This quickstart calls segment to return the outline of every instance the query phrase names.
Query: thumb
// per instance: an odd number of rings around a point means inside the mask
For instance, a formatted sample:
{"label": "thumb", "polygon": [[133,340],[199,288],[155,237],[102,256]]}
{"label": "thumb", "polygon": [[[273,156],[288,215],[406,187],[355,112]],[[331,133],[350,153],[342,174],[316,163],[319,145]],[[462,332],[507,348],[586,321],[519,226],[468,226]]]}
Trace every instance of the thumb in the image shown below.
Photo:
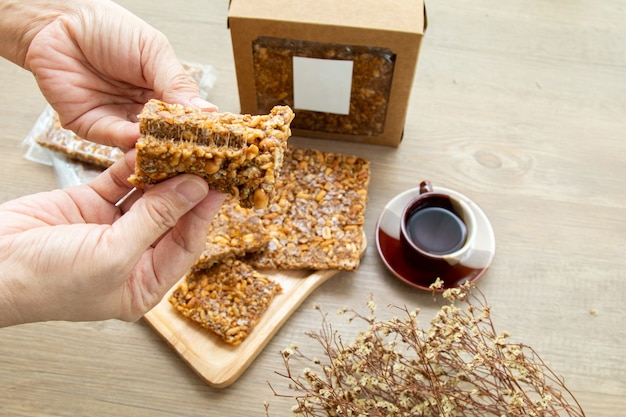
{"label": "thumb", "polygon": [[214,104],[201,98],[198,85],[192,77],[176,59],[169,61],[169,71],[163,70],[163,65],[156,79],[155,91],[161,96],[162,100],[168,103],[175,103],[209,112],[217,111],[218,107]]}
{"label": "thumb", "polygon": [[[130,240],[134,248],[142,252],[152,245],[165,233],[176,225],[180,218],[188,212],[208,194],[208,185],[201,178],[191,175],[180,175],[151,187],[140,199],[133,204],[129,211],[122,216],[114,225],[117,230]],[[207,217],[206,221],[211,222]]]}
{"label": "thumb", "polygon": [[113,224],[117,240],[126,248],[128,266],[132,267],[132,273],[127,285],[135,301],[139,306],[136,310],[142,314],[160,301],[167,290],[185,274],[197,259],[206,245],[207,233],[214,216],[223,203],[225,195],[215,190],[209,190],[205,181],[194,175],[180,175],[155,185],[133,204],[130,209]]}

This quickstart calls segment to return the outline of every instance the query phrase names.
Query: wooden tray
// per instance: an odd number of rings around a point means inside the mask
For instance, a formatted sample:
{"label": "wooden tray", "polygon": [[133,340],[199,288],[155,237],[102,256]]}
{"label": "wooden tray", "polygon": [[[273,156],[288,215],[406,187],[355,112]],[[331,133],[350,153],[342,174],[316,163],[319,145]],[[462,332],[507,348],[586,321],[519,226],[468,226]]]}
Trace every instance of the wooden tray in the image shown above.
{"label": "wooden tray", "polygon": [[[283,292],[275,297],[257,325],[244,341],[238,346],[229,346],[209,331],[177,312],[167,299],[177,285],[170,290],[159,304],[144,316],[145,320],[169,343],[192,369],[211,386],[221,388],[232,384],[245,371],[274,335],[300,305],[317,287],[340,271],[334,270],[312,271],[294,270],[296,271],[262,271],[282,286]],[[363,252],[368,244],[364,236]]]}

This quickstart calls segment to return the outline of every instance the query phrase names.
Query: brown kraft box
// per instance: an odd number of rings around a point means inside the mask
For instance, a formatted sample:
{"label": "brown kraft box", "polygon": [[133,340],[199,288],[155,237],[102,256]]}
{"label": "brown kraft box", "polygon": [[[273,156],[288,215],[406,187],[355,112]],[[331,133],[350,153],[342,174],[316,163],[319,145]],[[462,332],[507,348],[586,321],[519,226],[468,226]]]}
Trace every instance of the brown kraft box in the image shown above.
{"label": "brown kraft box", "polygon": [[393,146],[398,146],[402,139],[410,95],[416,69],[421,43],[427,24],[426,14],[423,0],[279,0],[231,0],[228,19],[231,36],[242,113],[263,114],[276,105],[290,105],[297,115],[291,125],[293,135]]}

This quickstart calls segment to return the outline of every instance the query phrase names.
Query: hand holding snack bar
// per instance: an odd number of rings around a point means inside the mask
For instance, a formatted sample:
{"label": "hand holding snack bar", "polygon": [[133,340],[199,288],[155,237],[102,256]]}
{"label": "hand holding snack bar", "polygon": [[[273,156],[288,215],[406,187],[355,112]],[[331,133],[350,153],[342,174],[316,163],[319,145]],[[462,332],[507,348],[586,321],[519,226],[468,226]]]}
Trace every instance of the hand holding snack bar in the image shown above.
{"label": "hand holding snack bar", "polygon": [[[129,321],[136,320],[160,301],[167,290],[176,283],[202,253],[212,218],[224,200],[224,195],[209,190],[205,181],[194,175],[181,175],[132,194],[121,204],[116,203],[133,188],[127,179],[134,169],[135,154],[133,150],[88,184],[19,198],[0,205],[0,327],[36,321],[57,320],[83,321],[116,318]],[[140,135],[136,116],[151,97],[204,110],[215,110],[215,106],[200,99],[197,86],[176,58],[171,45],[161,33],[114,3],[106,0],[32,0],[28,1],[0,0],[0,55],[33,72],[43,94],[58,113],[62,124],[82,137],[104,144],[131,149]]]}
{"label": "hand holding snack bar", "polygon": [[140,136],[136,116],[150,98],[158,98],[164,101],[207,110],[216,110],[215,106],[201,99],[195,82],[177,59],[171,45],[163,34],[117,4],[106,0],[75,0],[65,1],[43,0],[21,1],[0,0],[0,55],[32,72],[44,96],[58,113],[63,126],[76,132],[80,137],[103,144],[129,149]]}
{"label": "hand holding snack bar", "polygon": [[129,153],[89,184],[19,198],[0,205],[0,327],[30,322],[52,320],[87,321],[114,318],[130,321],[138,319],[161,300],[164,293],[180,279],[205,248],[207,230],[225,195],[208,190],[206,182],[194,175],[181,175],[159,184],[144,192],[137,191],[121,204],[115,204],[133,188],[126,180],[133,170],[134,152]]}

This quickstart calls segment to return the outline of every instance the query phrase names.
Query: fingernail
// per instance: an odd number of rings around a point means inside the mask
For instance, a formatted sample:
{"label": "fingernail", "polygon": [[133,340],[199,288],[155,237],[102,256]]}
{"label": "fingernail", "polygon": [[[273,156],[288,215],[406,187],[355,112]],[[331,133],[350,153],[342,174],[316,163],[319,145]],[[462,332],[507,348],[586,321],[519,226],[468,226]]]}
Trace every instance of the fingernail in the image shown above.
{"label": "fingernail", "polygon": [[192,99],[191,100],[191,104],[195,107],[201,110],[206,111],[217,111],[218,107],[214,104],[207,101],[201,98],[197,97]]}
{"label": "fingernail", "polygon": [[189,203],[195,203],[197,202],[206,196],[208,192],[208,188],[198,180],[192,179],[188,179],[181,183],[176,187],[176,192],[179,198],[183,201]]}

